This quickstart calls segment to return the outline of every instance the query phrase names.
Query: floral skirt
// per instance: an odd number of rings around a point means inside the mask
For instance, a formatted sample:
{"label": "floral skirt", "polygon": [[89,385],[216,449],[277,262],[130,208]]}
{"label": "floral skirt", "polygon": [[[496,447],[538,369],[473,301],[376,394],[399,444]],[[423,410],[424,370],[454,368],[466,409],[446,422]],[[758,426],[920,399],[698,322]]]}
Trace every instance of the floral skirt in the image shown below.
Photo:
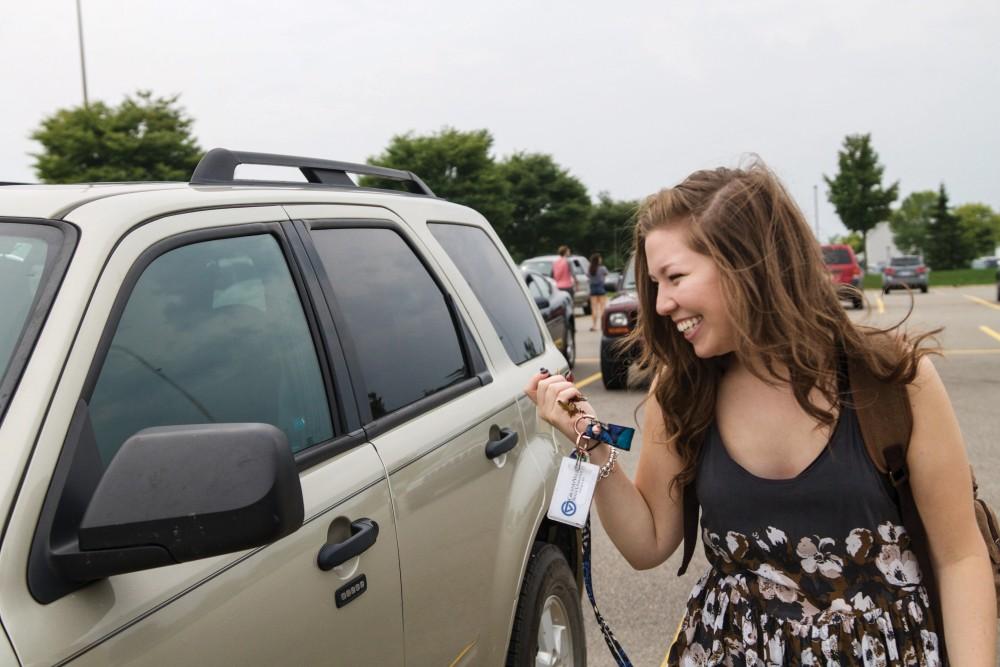
{"label": "floral skirt", "polygon": [[684,667],[802,665],[858,665],[884,667],[906,666],[935,667],[942,665],[928,597],[922,586],[901,592],[903,597],[891,597],[888,590],[884,600],[874,599],[863,612],[840,600],[815,617],[783,618],[766,613],[764,604],[754,595],[746,575],[723,575],[712,569],[700,580],[693,590],[678,635],[669,652],[668,664]]}

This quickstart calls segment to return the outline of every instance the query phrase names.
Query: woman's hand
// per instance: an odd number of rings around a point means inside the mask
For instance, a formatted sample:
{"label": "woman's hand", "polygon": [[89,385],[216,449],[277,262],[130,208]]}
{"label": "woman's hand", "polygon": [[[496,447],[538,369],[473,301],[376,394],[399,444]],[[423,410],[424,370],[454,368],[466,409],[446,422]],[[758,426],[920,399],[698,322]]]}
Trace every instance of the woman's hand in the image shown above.
{"label": "woman's hand", "polygon": [[[574,443],[577,438],[576,424],[580,417],[587,414],[594,415],[594,409],[586,400],[578,388],[564,377],[557,375],[550,375],[548,371],[544,370],[533,376],[524,390],[526,395],[536,404],[538,415],[547,422],[554,426]],[[578,412],[572,416],[562,405],[575,405]],[[580,427],[585,428],[585,422],[580,420]]]}

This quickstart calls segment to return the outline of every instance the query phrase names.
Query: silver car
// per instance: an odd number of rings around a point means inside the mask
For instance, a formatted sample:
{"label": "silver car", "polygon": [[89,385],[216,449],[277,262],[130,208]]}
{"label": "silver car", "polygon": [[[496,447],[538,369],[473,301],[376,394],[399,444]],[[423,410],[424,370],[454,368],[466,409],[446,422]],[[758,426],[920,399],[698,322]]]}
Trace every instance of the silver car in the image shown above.
{"label": "silver car", "polygon": [[[489,223],[477,211],[440,200],[412,173],[338,162],[215,149],[205,156],[189,183],[83,184],[59,186],[0,186],[0,531],[0,665],[400,665],[585,664],[578,531],[545,518],[559,465],[572,443],[537,420],[534,405],[521,391],[539,367],[567,370],[513,262]],[[310,183],[258,182],[234,178],[242,163],[297,166]],[[410,192],[355,187],[347,173],[402,180]]]}
{"label": "silver car", "polygon": [[928,289],[928,278],[930,270],[925,263],[923,257],[915,255],[905,255],[891,258],[888,264],[882,271],[882,289],[884,294],[888,294],[893,289],[914,289],[919,288],[922,293],[926,293]]}
{"label": "silver car", "polygon": [[[589,262],[585,257],[571,254],[568,258],[575,282],[574,295],[574,305],[582,308],[585,315],[589,315],[591,311],[590,304],[589,279],[588,274]],[[546,255],[527,259],[521,262],[521,268],[539,273],[551,277],[553,265],[559,255]]]}

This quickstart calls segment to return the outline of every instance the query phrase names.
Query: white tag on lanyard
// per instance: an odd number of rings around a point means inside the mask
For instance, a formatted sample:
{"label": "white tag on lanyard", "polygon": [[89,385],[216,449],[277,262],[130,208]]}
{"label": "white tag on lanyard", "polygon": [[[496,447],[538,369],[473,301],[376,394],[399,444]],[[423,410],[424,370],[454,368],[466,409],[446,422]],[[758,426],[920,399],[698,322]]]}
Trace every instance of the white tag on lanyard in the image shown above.
{"label": "white tag on lanyard", "polygon": [[567,457],[562,460],[554,491],[547,515],[550,519],[580,528],[586,523],[598,479],[599,467],[573,458]]}

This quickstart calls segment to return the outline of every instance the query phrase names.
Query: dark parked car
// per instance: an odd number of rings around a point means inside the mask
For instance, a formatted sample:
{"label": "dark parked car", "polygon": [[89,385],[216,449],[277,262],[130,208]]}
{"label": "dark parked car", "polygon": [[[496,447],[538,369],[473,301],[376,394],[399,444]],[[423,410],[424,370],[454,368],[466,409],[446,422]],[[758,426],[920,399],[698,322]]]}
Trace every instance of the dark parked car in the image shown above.
{"label": "dark parked car", "polygon": [[919,288],[922,293],[927,293],[929,270],[924,261],[923,257],[914,255],[905,255],[891,258],[888,266],[883,269],[882,288],[884,294],[888,294],[891,289],[908,289]]}
{"label": "dark parked car", "polygon": [[607,292],[617,292],[619,283],[620,283],[622,274],[617,271],[609,271],[605,278],[605,288]]}
{"label": "dark parked car", "polygon": [[838,288],[838,292],[842,300],[850,301],[855,309],[863,308],[863,302],[860,291],[861,287],[862,272],[859,263],[851,246],[844,244],[822,245],[823,258],[831,274],[831,279]]}
{"label": "dark parked car", "polygon": [[522,269],[525,281],[544,320],[554,343],[566,359],[570,368],[574,366],[576,353],[574,320],[572,299],[567,293],[557,288],[553,280],[539,273]]}
{"label": "dark parked car", "polygon": [[606,389],[622,389],[626,387],[629,367],[636,358],[636,354],[622,351],[619,346],[623,338],[635,328],[638,315],[638,306],[634,260],[630,259],[621,279],[617,295],[609,301],[603,314],[600,353],[601,370],[603,383]]}

